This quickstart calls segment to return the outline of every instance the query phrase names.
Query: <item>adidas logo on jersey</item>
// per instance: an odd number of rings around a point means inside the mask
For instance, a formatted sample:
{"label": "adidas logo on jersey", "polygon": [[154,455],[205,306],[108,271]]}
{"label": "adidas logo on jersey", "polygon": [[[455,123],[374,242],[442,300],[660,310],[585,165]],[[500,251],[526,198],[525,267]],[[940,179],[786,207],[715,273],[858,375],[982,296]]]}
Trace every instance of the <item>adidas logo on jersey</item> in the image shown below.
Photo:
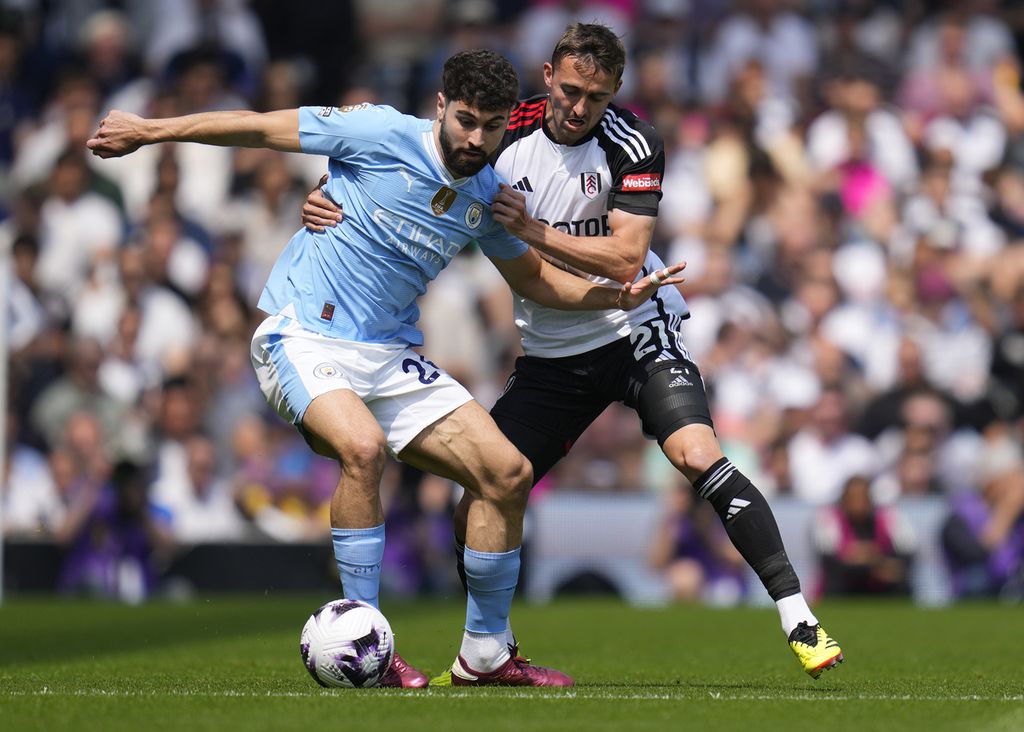
{"label": "adidas logo on jersey", "polygon": [[522,192],[533,192],[533,189],[528,179],[529,178],[525,176],[514,184],[512,186],[513,189],[518,190]]}
{"label": "adidas logo on jersey", "polygon": [[692,382],[686,378],[684,370],[676,368],[672,368],[669,374],[680,374],[669,383],[668,388],[673,388],[683,386],[692,386]]}

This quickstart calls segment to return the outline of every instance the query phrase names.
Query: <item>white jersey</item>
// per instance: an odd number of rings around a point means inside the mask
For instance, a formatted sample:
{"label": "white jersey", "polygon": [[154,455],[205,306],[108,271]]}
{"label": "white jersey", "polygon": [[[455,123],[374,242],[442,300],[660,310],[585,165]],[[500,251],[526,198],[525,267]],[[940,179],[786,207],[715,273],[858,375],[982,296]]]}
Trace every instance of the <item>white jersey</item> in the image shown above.
{"label": "white jersey", "polygon": [[[654,128],[629,111],[610,105],[595,129],[573,146],[555,143],[543,123],[548,96],[543,95],[520,102],[513,112],[494,165],[498,174],[525,196],[529,214],[573,236],[609,236],[608,212],[613,208],[640,215],[656,216],[661,195],[661,180],[664,170],[663,143]],[[631,311],[612,310],[567,312],[546,307],[522,297],[515,296],[515,317],[525,352],[532,356],[552,358],[581,354],[630,335],[635,327],[660,316],[674,331],[689,313],[683,299],[675,286],[660,289],[651,300]],[[666,265],[649,251],[638,279]],[[559,262],[560,266],[595,283],[612,286],[620,284],[599,276],[590,275]]]}

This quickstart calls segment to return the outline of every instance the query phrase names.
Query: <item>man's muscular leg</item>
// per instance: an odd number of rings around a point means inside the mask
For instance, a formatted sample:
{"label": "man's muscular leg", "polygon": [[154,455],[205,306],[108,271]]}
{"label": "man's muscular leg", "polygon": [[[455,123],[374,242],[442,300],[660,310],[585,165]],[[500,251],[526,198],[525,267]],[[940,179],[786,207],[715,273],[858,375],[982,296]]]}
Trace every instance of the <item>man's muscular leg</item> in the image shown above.
{"label": "man's muscular leg", "polygon": [[801,594],[799,580],[789,561],[776,521],[769,505],[761,493],[723,454],[713,429],[704,423],[685,425],[671,434],[663,443],[663,450],[673,465],[683,473],[701,496],[710,502],[720,517],[732,542],[761,580],[772,599],[778,604],[784,631],[788,636],[800,621],[817,623]]}
{"label": "man's muscular leg", "polygon": [[356,394],[349,390],[341,389],[318,396],[310,403],[303,418],[303,429],[313,449],[318,453],[339,460],[342,475],[331,499],[331,526],[335,555],[345,598],[361,600],[378,608],[380,570],[385,542],[384,518],[379,495],[379,483],[386,453],[386,438],[376,420]]}
{"label": "man's muscular leg", "polygon": [[462,515],[466,543],[463,569],[468,597],[466,631],[460,655],[477,671],[488,672],[502,665],[509,657],[505,636],[511,602],[518,580],[523,519],[532,473],[529,463],[502,434],[487,413],[476,402],[470,402],[426,429],[401,452],[400,459],[423,470],[455,480],[465,488],[468,496]]}

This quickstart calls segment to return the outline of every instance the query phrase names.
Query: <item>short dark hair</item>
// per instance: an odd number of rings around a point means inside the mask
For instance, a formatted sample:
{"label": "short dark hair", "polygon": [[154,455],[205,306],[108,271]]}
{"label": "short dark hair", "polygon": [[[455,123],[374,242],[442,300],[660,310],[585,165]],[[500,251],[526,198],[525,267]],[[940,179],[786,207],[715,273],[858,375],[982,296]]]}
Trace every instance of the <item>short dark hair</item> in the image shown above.
{"label": "short dark hair", "polygon": [[576,23],[567,27],[552,52],[551,65],[557,68],[563,57],[574,57],[580,65],[602,69],[618,81],[621,77],[624,69],[626,58],[624,46],[616,34],[609,27],[599,24]]}
{"label": "short dark hair", "polygon": [[481,110],[492,111],[508,111],[517,101],[519,84],[517,74],[511,63],[500,55],[484,48],[459,52],[450,57],[444,65],[442,89],[446,102],[460,101]]}

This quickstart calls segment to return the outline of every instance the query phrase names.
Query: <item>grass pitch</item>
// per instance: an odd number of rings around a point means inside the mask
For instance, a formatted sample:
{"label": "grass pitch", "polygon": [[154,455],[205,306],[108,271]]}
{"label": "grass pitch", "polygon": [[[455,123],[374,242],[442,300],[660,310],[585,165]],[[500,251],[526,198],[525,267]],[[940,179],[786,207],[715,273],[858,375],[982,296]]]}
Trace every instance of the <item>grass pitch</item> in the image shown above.
{"label": "grass pitch", "polygon": [[[323,690],[312,682],[299,661],[298,634],[307,616],[328,597],[256,596],[203,599],[183,605],[157,603],[135,608],[106,604],[13,598],[0,609],[0,729],[10,732],[25,730],[248,730],[474,730],[719,730],[1024,730],[1024,607],[976,605],[926,611],[902,604],[829,604],[816,610],[845,650],[847,662],[816,682],[801,672],[784,641],[773,610],[682,607],[637,611],[612,600],[564,600],[543,608],[517,604],[512,615],[526,651],[538,662],[562,668],[577,678],[578,686],[564,691],[531,689]],[[384,604],[405,659],[431,673],[441,672],[456,654],[463,614],[461,603]]]}

